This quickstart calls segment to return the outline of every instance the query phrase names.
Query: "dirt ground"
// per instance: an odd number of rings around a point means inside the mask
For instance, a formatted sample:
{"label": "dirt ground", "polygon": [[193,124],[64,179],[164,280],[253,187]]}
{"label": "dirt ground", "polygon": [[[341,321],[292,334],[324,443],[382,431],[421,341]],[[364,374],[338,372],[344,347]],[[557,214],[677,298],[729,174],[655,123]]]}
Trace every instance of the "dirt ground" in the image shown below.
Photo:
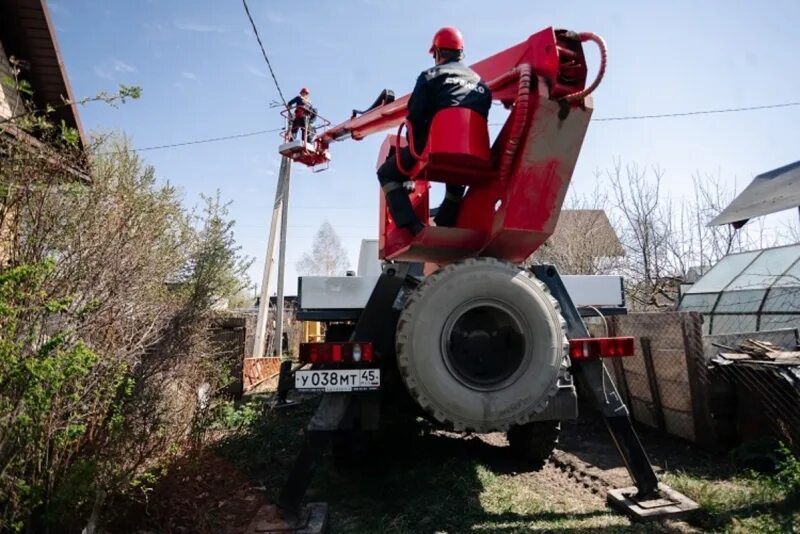
{"label": "dirt ground", "polygon": [[[308,493],[308,501],[328,501],[331,512],[331,531],[339,533],[419,533],[606,532],[697,531],[702,530],[749,531],[747,519],[757,514],[759,509],[711,517],[707,515],[694,523],[634,524],[605,505],[605,491],[611,486],[621,487],[631,484],[601,423],[590,419],[564,425],[561,444],[553,459],[538,471],[526,472],[511,458],[503,435],[465,436],[432,430],[424,425],[386,436],[377,446],[377,454],[358,463],[356,468],[342,469],[334,467],[332,459],[327,456]],[[287,410],[262,410],[256,419],[199,457],[190,457],[173,466],[148,497],[147,502],[121,516],[111,531],[148,532],[243,532],[260,507],[275,500],[303,436],[303,429],[317,402],[312,399]],[[678,472],[674,480],[715,484],[731,466],[686,444],[654,433],[642,433],[642,439],[662,477]],[[265,397],[254,402],[267,407]]]}

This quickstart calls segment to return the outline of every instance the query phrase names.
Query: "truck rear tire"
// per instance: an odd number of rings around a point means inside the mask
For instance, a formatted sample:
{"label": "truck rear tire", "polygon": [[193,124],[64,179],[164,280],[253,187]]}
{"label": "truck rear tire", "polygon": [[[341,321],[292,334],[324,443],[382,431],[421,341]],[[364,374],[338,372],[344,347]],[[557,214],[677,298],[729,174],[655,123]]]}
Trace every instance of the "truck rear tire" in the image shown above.
{"label": "truck rear tire", "polygon": [[544,408],[557,390],[557,379],[564,363],[566,338],[558,304],[549,294],[544,285],[530,273],[512,264],[488,258],[466,260],[444,267],[426,279],[407,299],[397,327],[397,356],[399,370],[406,387],[415,401],[436,420],[460,431],[490,432],[507,430],[513,425],[523,425]]}

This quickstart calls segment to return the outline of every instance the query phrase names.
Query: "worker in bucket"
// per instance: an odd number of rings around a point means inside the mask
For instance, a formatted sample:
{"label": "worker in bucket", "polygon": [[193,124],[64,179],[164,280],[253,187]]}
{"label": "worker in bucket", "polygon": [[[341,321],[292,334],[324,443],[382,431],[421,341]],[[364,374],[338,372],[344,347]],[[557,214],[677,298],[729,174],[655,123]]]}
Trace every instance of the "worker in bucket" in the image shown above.
{"label": "worker in bucket", "polygon": [[316,118],[316,110],[311,104],[309,90],[304,86],[300,91],[299,95],[289,101],[287,106],[293,111],[293,116],[290,130],[291,134],[290,140],[294,140],[298,130],[303,130],[303,137],[304,141],[309,142],[313,139],[314,132],[313,123]]}
{"label": "worker in bucket", "polygon": [[[416,154],[422,153],[426,144],[431,121],[438,111],[450,107],[462,107],[471,109],[487,119],[492,99],[491,92],[480,76],[462,62],[464,55],[463,35],[455,28],[446,26],[435,33],[429,52],[433,55],[435,66],[422,72],[417,79],[416,84],[407,104],[409,122],[412,130]],[[399,155],[392,155],[377,170],[378,178],[385,195],[390,213],[396,225],[408,229],[414,236],[426,227],[415,214],[404,183],[408,179],[397,168],[396,159]],[[437,226],[454,226],[466,186],[447,184],[445,198],[434,219]],[[408,147],[404,147],[399,154],[403,169],[411,169],[416,162]]]}

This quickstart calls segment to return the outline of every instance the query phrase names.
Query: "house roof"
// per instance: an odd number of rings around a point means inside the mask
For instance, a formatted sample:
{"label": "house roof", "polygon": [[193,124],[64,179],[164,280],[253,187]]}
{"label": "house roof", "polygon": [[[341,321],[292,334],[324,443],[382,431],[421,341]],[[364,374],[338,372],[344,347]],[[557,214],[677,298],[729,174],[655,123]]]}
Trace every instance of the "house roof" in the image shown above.
{"label": "house roof", "polygon": [[56,122],[64,121],[67,125],[78,130],[82,146],[87,146],[85,134],[75,105],[63,106],[62,97],[71,101],[75,100],[63,63],[45,0],[1,0],[0,5],[0,39],[7,54],[27,62],[30,68],[21,75],[30,82],[34,91],[33,99],[37,108],[44,109],[47,104],[57,108],[53,115]]}
{"label": "house roof", "polygon": [[[593,243],[603,248],[603,255],[607,257],[621,257],[625,255],[625,251],[616,232],[611,224],[605,211],[598,209],[563,209],[560,214],[556,227],[550,239],[552,245],[558,247],[560,243],[579,242],[585,242],[585,236],[590,236]],[[582,240],[576,237],[582,235]]]}

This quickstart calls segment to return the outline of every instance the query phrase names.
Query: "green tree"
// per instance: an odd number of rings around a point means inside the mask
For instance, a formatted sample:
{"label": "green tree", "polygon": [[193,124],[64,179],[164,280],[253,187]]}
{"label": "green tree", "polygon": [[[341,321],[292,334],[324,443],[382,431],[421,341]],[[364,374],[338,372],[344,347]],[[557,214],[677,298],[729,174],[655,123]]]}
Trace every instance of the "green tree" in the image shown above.
{"label": "green tree", "polygon": [[219,190],[214,196],[201,196],[205,204],[196,239],[196,243],[188,264],[187,281],[191,290],[189,305],[199,310],[212,308],[221,302],[235,297],[252,286],[247,275],[247,270],[252,263],[252,259],[247,259],[240,256],[241,247],[236,244],[233,229],[235,222],[229,219],[229,203],[222,203]]}

